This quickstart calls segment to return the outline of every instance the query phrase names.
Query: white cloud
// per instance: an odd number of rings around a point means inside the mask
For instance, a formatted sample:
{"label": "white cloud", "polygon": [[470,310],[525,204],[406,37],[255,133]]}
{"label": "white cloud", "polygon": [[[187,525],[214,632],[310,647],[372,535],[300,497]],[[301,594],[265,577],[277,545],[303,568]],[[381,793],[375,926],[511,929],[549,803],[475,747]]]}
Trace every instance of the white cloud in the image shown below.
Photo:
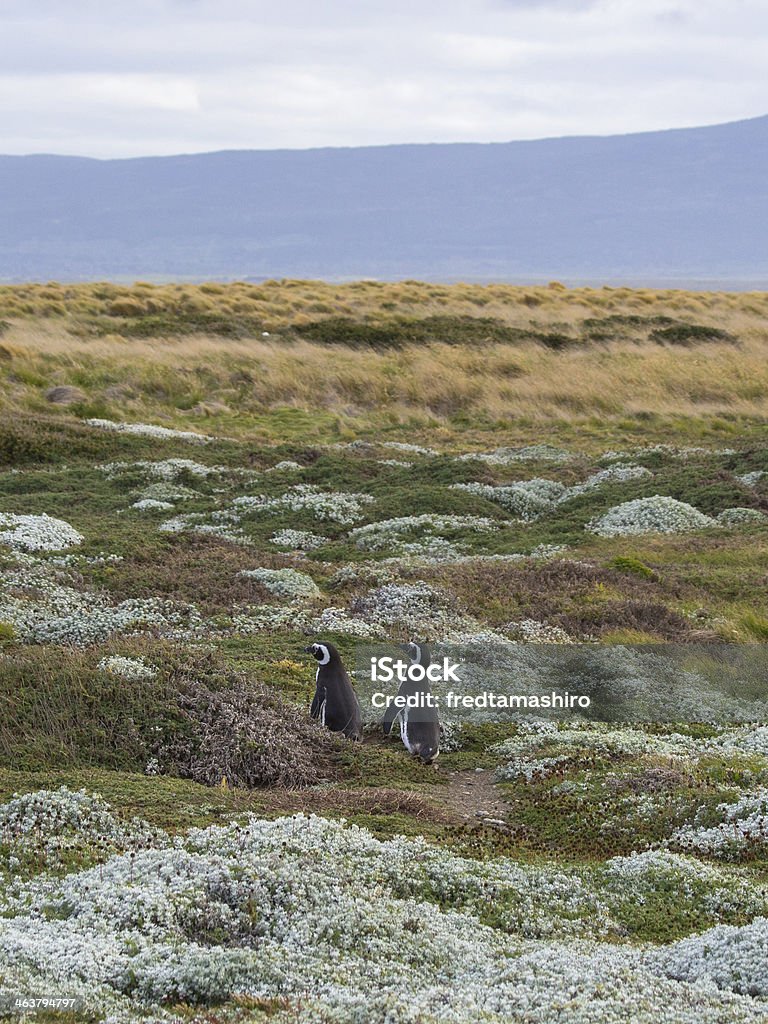
{"label": "white cloud", "polygon": [[84,108],[109,108],[119,112],[125,109],[152,109],[172,112],[196,110],[200,106],[194,81],[164,75],[78,73],[29,76],[0,74],[0,109],[6,110],[22,108],[29,113],[44,113],[53,108],[78,111]]}
{"label": "white cloud", "polygon": [[550,135],[624,132],[731,120],[765,113],[764,75],[768,6],[763,0],[440,0],[368,0],[328,0],[321,4],[307,0],[137,0],[130,6],[75,0],[65,5],[53,0],[5,0],[0,17],[5,52],[0,83],[0,126],[3,152],[50,151],[110,156],[233,148],[263,148],[443,141],[501,141]]}

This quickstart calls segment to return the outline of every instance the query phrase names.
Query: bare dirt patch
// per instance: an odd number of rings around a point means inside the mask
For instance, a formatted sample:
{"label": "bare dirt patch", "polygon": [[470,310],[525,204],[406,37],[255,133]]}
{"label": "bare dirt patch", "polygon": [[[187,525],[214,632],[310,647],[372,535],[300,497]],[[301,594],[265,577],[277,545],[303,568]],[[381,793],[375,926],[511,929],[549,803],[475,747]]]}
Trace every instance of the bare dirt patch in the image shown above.
{"label": "bare dirt patch", "polygon": [[442,788],[436,797],[458,818],[467,822],[480,822],[501,827],[506,825],[507,806],[500,795],[494,780],[493,772],[484,770],[450,772],[448,776],[448,784]]}

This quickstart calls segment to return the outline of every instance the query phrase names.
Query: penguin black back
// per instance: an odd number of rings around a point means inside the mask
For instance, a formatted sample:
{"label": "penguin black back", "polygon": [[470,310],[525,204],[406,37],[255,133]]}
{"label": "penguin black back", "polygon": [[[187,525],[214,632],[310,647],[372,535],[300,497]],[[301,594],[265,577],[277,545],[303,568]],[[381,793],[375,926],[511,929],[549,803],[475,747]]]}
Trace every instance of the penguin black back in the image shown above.
{"label": "penguin black back", "polygon": [[311,717],[317,719],[331,731],[343,733],[349,739],[362,740],[362,716],[359,702],[351,681],[337,650],[331,643],[314,643],[305,648],[305,653],[311,654],[317,660],[316,687],[310,711]]}

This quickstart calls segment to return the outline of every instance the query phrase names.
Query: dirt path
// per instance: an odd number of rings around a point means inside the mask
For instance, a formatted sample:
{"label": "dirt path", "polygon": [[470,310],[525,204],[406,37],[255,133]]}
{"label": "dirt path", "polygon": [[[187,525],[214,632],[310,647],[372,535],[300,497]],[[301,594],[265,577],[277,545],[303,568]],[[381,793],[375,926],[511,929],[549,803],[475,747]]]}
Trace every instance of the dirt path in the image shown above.
{"label": "dirt path", "polygon": [[502,826],[506,825],[507,808],[494,785],[493,771],[471,771],[448,772],[448,784],[434,794],[434,798],[445,804],[453,813],[469,822],[473,821]]}

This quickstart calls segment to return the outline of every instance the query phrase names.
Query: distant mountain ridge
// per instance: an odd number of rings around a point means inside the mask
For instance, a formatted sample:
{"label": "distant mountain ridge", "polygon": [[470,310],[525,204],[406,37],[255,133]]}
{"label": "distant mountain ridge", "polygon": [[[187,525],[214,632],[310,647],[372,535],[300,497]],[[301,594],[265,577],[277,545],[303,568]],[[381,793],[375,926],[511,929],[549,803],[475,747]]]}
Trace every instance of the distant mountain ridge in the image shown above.
{"label": "distant mountain ridge", "polygon": [[574,137],[503,143],[402,145],[301,150],[243,151],[113,160],[55,156],[0,156],[0,281],[128,278],[257,279],[266,277],[474,279],[502,280],[661,281],[768,282],[768,120],[767,116],[715,126],[606,137]]}

